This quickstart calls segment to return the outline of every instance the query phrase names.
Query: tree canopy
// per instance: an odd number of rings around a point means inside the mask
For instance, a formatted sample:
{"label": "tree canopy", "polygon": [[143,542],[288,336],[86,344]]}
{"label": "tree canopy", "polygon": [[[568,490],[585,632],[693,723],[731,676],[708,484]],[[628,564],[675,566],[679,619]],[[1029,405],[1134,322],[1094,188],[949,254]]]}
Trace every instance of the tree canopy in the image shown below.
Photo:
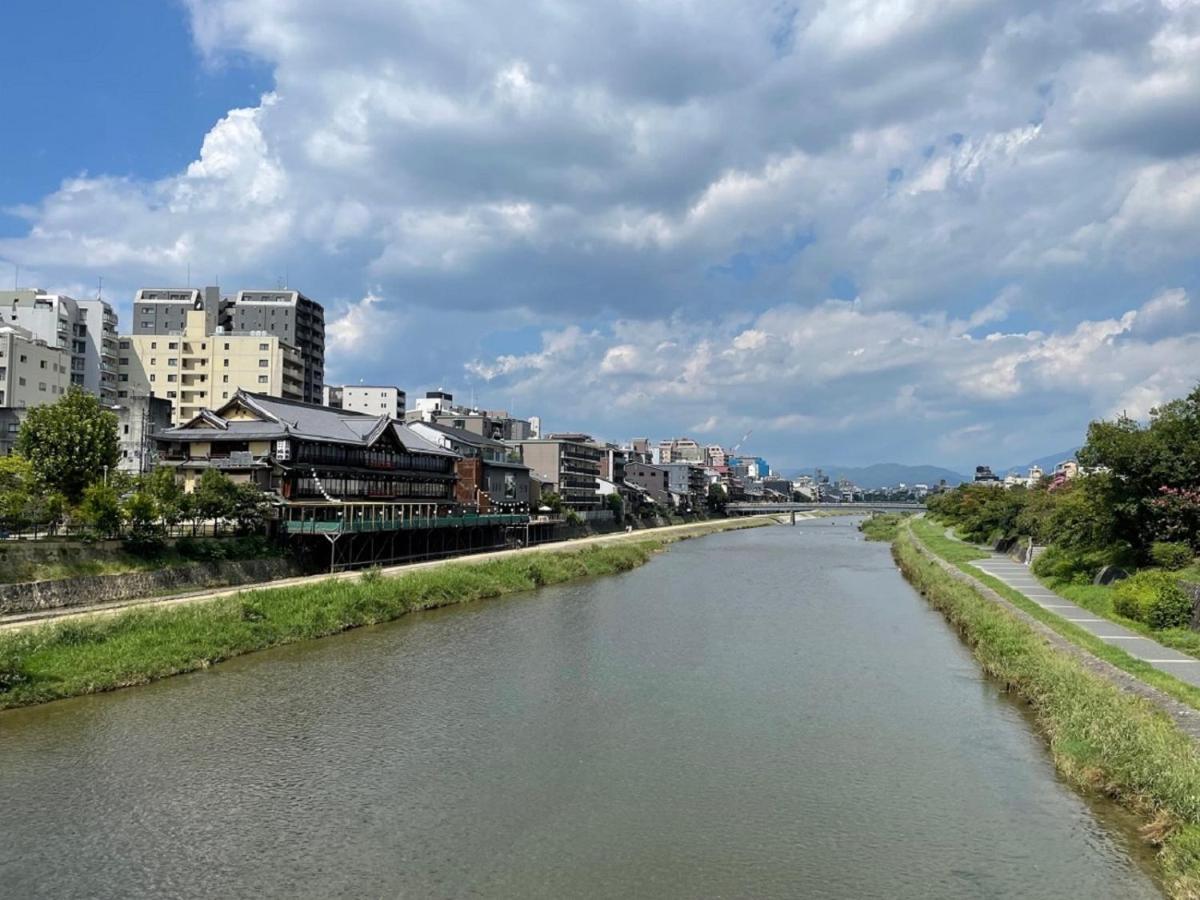
{"label": "tree canopy", "polygon": [[103,408],[98,398],[77,388],[73,388],[56,403],[31,408],[20,428],[14,450],[29,461],[38,479],[51,489],[61,492],[72,503],[78,502],[89,485],[102,480],[105,468],[114,469],[118,460],[117,415]]}

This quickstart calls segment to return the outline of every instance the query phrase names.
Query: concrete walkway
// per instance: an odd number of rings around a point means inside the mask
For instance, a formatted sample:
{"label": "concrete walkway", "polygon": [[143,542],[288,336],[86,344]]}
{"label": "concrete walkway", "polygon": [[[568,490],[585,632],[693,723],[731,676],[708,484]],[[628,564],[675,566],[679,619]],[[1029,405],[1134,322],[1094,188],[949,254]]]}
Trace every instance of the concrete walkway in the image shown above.
{"label": "concrete walkway", "polygon": [[1153,640],[1095,614],[1045,587],[1026,566],[1000,554],[995,554],[989,558],[970,562],[970,566],[994,577],[1045,609],[1113,645],[1186,683],[1200,687],[1200,660],[1164,646]]}

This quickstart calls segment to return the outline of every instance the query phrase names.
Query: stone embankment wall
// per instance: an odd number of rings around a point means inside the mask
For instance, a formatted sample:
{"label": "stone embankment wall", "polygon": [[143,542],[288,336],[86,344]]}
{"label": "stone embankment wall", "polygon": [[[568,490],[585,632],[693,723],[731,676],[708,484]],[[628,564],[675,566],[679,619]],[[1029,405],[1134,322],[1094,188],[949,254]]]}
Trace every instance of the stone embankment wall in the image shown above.
{"label": "stone embankment wall", "polygon": [[239,561],[233,560],[195,563],[153,571],[79,577],[26,583],[0,585],[0,615],[32,612],[58,608],[88,606],[191,590],[256,583],[304,574],[299,564],[290,557]]}

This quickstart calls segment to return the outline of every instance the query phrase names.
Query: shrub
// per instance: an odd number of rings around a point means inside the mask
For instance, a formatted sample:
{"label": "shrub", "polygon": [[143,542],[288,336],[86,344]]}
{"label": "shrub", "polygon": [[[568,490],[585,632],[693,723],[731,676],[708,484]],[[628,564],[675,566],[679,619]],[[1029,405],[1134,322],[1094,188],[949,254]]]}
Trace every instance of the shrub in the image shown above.
{"label": "shrub", "polygon": [[1113,608],[1118,614],[1158,629],[1185,627],[1189,625],[1192,615],[1191,600],[1173,577],[1162,571],[1146,570],[1116,584],[1113,590]]}
{"label": "shrub", "polygon": [[1109,564],[1121,564],[1121,554],[1105,550],[1069,550],[1057,545],[1050,545],[1035,561],[1033,565],[1034,572],[1041,577],[1081,584],[1089,584],[1100,569]]}
{"label": "shrub", "polygon": [[1152,559],[1155,564],[1167,570],[1179,570],[1187,567],[1193,559],[1193,554],[1189,545],[1185,543],[1167,542],[1153,542],[1150,553]]}

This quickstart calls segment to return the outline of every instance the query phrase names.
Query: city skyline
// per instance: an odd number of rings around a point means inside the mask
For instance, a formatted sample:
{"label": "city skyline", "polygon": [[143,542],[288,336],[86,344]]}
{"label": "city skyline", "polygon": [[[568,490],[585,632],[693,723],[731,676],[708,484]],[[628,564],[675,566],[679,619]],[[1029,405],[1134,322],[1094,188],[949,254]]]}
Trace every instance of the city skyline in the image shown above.
{"label": "city skyline", "polygon": [[209,285],[274,289],[282,279],[326,306],[329,384],[394,383],[414,397],[440,385],[483,406],[542,416],[554,431],[584,430],[613,439],[686,435],[727,446],[754,427],[753,449],[784,469],[820,463],[925,462],[956,468],[1034,458],[1078,444],[1087,420],[1127,412],[1141,418],[1153,404],[1187,392],[1200,376],[1195,239],[1200,219],[1200,81],[1194,61],[1200,28],[1193,5],[1045,4],[1032,8],[957,3],[894,16],[860,5],[615,6],[601,17],[576,9],[534,25],[533,11],[497,5],[416,10],[391,3],[359,3],[349,26],[318,3],[199,2],[83,12],[86,39],[62,33],[52,9],[11,6],[0,13],[7,31],[64,51],[55,84],[35,71],[9,72],[22,139],[0,149],[0,263],[23,285],[90,299],[100,277],[127,334],[136,289]]}

